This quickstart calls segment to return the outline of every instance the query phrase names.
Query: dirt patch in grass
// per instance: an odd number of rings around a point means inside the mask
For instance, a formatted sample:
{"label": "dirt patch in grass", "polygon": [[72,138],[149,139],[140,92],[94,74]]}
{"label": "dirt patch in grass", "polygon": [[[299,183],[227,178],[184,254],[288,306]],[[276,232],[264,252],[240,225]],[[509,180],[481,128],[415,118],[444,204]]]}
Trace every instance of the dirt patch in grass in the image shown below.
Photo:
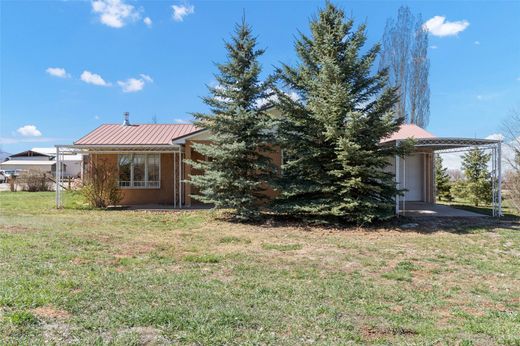
{"label": "dirt patch in grass", "polygon": [[158,244],[157,242],[147,242],[145,243],[133,243],[124,245],[119,247],[118,252],[114,254],[114,257],[119,258],[125,258],[137,256],[147,254],[153,251],[157,248]]}
{"label": "dirt patch in grass", "polygon": [[46,343],[51,344],[63,345],[64,344],[71,344],[73,341],[71,333],[71,328],[67,323],[55,321],[51,323],[43,323],[41,326],[43,337]]}
{"label": "dirt patch in grass", "polygon": [[0,232],[2,233],[15,234],[31,232],[37,232],[38,230],[36,229],[23,226],[15,225],[1,225],[0,228]]}
{"label": "dirt patch in grass", "polygon": [[35,315],[40,318],[51,319],[66,319],[70,317],[70,313],[64,310],[58,309],[52,306],[41,306],[43,307],[38,307],[31,310],[31,312]]}

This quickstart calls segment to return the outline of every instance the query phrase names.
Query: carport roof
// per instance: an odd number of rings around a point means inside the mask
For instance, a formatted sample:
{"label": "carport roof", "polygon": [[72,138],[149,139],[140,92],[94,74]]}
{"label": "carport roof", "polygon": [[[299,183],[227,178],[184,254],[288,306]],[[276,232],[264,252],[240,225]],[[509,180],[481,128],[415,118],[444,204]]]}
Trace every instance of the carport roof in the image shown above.
{"label": "carport roof", "polygon": [[415,147],[418,148],[433,150],[444,150],[477,146],[484,146],[499,143],[501,140],[470,138],[446,137],[437,137],[419,126],[412,124],[405,124],[407,125],[402,125],[400,129],[389,137],[381,142],[383,145],[395,145],[399,141],[409,139],[413,139],[415,143]]}

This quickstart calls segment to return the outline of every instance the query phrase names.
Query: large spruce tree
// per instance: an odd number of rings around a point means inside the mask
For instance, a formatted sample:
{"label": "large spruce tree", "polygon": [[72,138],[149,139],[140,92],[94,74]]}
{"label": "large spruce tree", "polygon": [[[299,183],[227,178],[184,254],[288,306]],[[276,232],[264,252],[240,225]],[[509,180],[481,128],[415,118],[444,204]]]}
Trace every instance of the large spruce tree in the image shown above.
{"label": "large spruce tree", "polygon": [[278,71],[282,86],[277,91],[277,106],[281,114],[278,123],[279,140],[284,154],[283,174],[278,181],[279,198],[275,201],[274,209],[295,215],[335,216],[351,222],[368,222],[393,216],[394,197],[397,192],[392,174],[384,171],[390,157],[397,153],[394,146],[382,146],[380,142],[398,129],[403,119],[394,117],[393,111],[397,98],[395,88],[387,87],[387,68],[372,74],[374,62],[379,52],[379,44],[362,52],[366,40],[365,25],[353,29],[353,20],[346,20],[344,12],[329,2],[325,7],[310,24],[311,36],[301,35],[295,46],[300,63],[295,67],[284,64]]}
{"label": "large spruce tree", "polygon": [[208,129],[212,135],[209,143],[198,143],[193,145],[195,150],[205,156],[207,160],[198,162],[188,161],[195,169],[201,170],[203,175],[191,175],[191,183],[198,188],[199,194],[192,197],[206,203],[214,204],[216,208],[229,208],[234,210],[235,219],[247,221],[255,219],[259,216],[259,207],[267,181],[273,170],[271,160],[265,155],[269,150],[269,145],[272,141],[272,134],[269,117],[262,106],[269,93],[269,82],[260,80],[261,67],[257,59],[265,52],[257,47],[256,39],[252,34],[251,28],[244,21],[236,26],[231,41],[226,43],[228,62],[216,65],[220,73],[215,75],[218,86],[208,86],[211,95],[202,99],[211,109],[210,114],[194,113],[198,126]]}

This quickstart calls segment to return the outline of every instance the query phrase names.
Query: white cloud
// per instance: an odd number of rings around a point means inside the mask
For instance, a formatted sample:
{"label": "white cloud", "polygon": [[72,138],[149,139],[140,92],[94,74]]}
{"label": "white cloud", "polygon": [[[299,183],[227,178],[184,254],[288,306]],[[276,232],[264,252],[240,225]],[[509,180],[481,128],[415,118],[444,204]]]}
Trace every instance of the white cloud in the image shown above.
{"label": "white cloud", "polygon": [[436,49],[439,47],[436,45],[431,45],[430,48],[432,49]]}
{"label": "white cloud", "polygon": [[148,75],[144,74],[140,74],[141,78],[147,82],[152,83],[153,83],[153,79]]}
{"label": "white cloud", "polygon": [[142,90],[144,87],[144,81],[140,79],[130,78],[125,81],[117,81],[118,85],[122,88],[123,92],[127,93],[136,92]]}
{"label": "white cloud", "polygon": [[190,14],[193,14],[195,9],[193,5],[182,5],[176,6],[178,5],[173,5],[172,7],[173,11],[172,16],[175,21],[179,22],[183,21],[184,17]]}
{"label": "white cloud", "polygon": [[135,78],[130,78],[125,81],[119,81],[117,82],[120,87],[121,87],[123,92],[126,93],[136,92],[141,91],[144,87],[146,83],[153,83],[153,79],[148,75],[144,74],[140,74],[141,79],[140,77],[139,79]]}
{"label": "white cloud", "polygon": [[480,41],[476,40],[478,41],[474,41],[475,46],[476,45],[480,45]]}
{"label": "white cloud", "polygon": [[99,120],[100,118],[100,116],[98,115],[96,115],[95,114],[94,119]]}
{"label": "white cloud", "polygon": [[517,81],[520,81],[520,77],[519,78],[518,76]]}
{"label": "white cloud", "polygon": [[106,82],[100,75],[93,73],[89,71],[85,70],[81,75],[80,79],[86,83],[101,86],[110,86],[111,84]]}
{"label": "white cloud", "polygon": [[42,136],[42,133],[37,129],[35,125],[26,125],[17,129],[17,132],[21,135],[25,137],[38,137]]}
{"label": "white cloud", "polygon": [[423,24],[423,28],[431,33],[432,35],[441,37],[448,36],[453,36],[465,30],[470,24],[467,20],[448,22],[445,16],[434,16]]}
{"label": "white cloud", "polygon": [[153,22],[152,21],[150,17],[145,17],[143,20],[144,24],[148,26],[149,27],[151,27]]}
{"label": "white cloud", "polygon": [[67,71],[63,68],[55,67],[50,67],[46,69],[46,71],[47,73],[53,76],[61,78],[70,78],[70,74],[66,72]]}
{"label": "white cloud", "polygon": [[179,124],[185,124],[189,122],[185,120],[180,118],[176,118],[175,120],[174,118],[174,123]]}
{"label": "white cloud", "polygon": [[125,3],[124,0],[93,0],[92,3],[92,11],[100,15],[100,21],[104,24],[110,27],[117,28],[121,28],[129,22],[137,21],[140,17],[139,12],[131,5]]}

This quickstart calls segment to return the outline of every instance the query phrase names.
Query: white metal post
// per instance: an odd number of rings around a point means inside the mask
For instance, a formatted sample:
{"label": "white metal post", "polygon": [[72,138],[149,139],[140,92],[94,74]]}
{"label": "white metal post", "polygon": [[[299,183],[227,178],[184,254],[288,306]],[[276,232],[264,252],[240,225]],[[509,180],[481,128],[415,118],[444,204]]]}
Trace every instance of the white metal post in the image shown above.
{"label": "white metal post", "polygon": [[431,153],[429,157],[430,159],[430,171],[432,179],[431,185],[430,185],[432,188],[433,200],[433,204],[437,204],[437,184],[435,181],[435,155],[438,155],[434,152],[432,153]]}
{"label": "white metal post", "polygon": [[[396,185],[397,189],[400,189],[400,184],[399,179],[400,181],[399,175],[400,171],[399,173],[400,160],[399,155],[396,155],[395,158],[395,177]],[[400,202],[399,193],[397,193],[395,197],[395,204],[396,202],[395,209],[396,215],[399,216],[400,208],[399,204]]]}
{"label": "white metal post", "polygon": [[179,208],[182,208],[182,152],[183,151],[179,150]]}
{"label": "white metal post", "polygon": [[497,161],[498,179],[497,185],[498,191],[498,215],[499,217],[503,216],[502,209],[502,195],[501,197],[502,191],[502,182],[501,161],[501,140],[497,145],[498,157]]}
{"label": "white metal post", "polygon": [[[403,188],[406,189],[406,157],[403,157]],[[406,190],[403,195],[403,215],[405,215],[406,211]]]}
{"label": "white metal post", "polygon": [[492,156],[491,157],[492,164],[491,171],[492,197],[492,216],[495,217],[496,215],[497,204],[496,203],[496,181],[497,177],[496,164],[497,154],[496,145],[493,145],[491,152]]}
{"label": "white metal post", "polygon": [[175,171],[176,165],[176,154],[175,152],[171,155],[173,155],[173,196],[174,202],[173,200],[174,208],[178,207],[177,206],[177,202],[176,189],[176,183],[177,185],[176,178],[176,169]]}
{"label": "white metal post", "polygon": [[61,187],[60,183],[61,177],[61,154],[59,146],[57,146],[56,149],[56,163],[55,172],[56,192],[56,208],[61,208]]}

